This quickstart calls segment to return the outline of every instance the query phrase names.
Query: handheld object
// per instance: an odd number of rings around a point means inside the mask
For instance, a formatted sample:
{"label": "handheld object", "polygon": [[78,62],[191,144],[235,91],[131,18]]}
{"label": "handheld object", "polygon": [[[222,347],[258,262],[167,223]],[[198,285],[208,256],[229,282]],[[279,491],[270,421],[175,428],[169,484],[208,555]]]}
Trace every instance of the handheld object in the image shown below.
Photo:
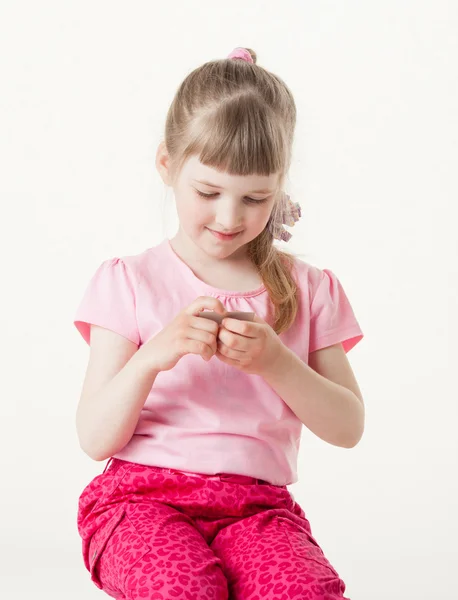
{"label": "handheld object", "polygon": [[240,320],[249,321],[253,321],[254,316],[255,312],[240,311],[236,311],[228,312],[224,315],[222,315],[213,311],[203,311],[197,316],[206,318],[212,320],[216,322],[220,325],[224,318],[234,318]]}

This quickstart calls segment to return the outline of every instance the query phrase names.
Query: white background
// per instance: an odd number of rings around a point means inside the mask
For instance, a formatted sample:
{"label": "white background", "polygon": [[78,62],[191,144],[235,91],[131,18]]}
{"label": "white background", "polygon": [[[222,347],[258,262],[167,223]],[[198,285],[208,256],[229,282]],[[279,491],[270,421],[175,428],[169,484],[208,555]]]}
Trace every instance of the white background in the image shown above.
{"label": "white background", "polygon": [[76,523],[77,498],[85,485],[105,467],[87,457],[79,447],[74,420],[89,350],[73,325],[73,315],[92,273],[104,259],[143,251],[175,231],[173,196],[167,194],[153,163],[168,107],[181,80],[206,60],[225,57],[235,46],[251,46],[258,54],[258,63],[281,76],[294,93],[298,115],[293,165],[289,177],[294,198],[304,210],[288,247],[319,267],[332,269],[342,282],[366,337],[348,354],[366,402],[366,431],[359,445],[349,450],[331,446],[304,429],[300,461],[300,482],[290,488],[309,517],[315,537],[345,582],[350,600],[415,600],[458,597],[456,578],[457,550],[457,284],[458,10],[453,0],[224,2],[3,1],[0,6],[0,146],[2,357],[0,420],[1,430],[0,591],[7,600],[106,597],[90,581],[82,561]]}

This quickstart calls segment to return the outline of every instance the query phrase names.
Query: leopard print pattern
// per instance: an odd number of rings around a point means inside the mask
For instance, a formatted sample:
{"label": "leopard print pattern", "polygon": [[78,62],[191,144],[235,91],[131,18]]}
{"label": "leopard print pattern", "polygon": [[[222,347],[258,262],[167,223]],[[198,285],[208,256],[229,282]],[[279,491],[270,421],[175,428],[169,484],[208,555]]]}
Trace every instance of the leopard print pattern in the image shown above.
{"label": "leopard print pattern", "polygon": [[285,486],[276,486],[252,477],[224,474],[213,476],[180,472],[172,469],[144,465],[111,458],[102,474],[96,476],[83,490],[78,501],[77,527],[81,538],[84,563],[94,584],[113,598],[131,600],[143,599],[154,600],[291,600],[344,600],[345,584],[327,559],[311,532],[310,524],[301,508]]}

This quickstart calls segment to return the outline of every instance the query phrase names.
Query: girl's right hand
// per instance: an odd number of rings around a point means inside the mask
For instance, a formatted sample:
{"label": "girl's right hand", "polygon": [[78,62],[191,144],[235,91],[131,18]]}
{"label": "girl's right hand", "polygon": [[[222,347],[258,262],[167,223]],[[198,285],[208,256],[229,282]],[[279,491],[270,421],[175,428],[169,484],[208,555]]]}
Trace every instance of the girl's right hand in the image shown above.
{"label": "girl's right hand", "polygon": [[165,327],[161,331],[142,346],[140,350],[153,370],[160,371],[166,371],[172,369],[185,354],[194,354],[202,356],[204,360],[209,361],[216,352],[217,348],[217,336],[219,327],[218,323],[198,316],[204,309],[212,310],[224,316],[227,312],[222,302],[212,296],[201,296],[184,309]]}

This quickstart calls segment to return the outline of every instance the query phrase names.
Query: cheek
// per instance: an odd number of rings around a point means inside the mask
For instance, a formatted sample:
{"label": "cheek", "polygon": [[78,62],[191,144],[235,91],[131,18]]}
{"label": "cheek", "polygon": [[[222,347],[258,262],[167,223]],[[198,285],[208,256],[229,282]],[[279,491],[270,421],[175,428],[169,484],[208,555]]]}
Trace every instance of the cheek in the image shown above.
{"label": "cheek", "polygon": [[208,211],[193,195],[194,194],[184,194],[179,197],[176,195],[176,206],[179,219],[182,223],[190,225],[205,221]]}
{"label": "cheek", "polygon": [[264,228],[268,221],[273,207],[269,204],[268,206],[264,206],[260,207],[256,210],[251,211],[248,215],[247,221],[253,229],[254,228],[259,229],[260,232]]}

